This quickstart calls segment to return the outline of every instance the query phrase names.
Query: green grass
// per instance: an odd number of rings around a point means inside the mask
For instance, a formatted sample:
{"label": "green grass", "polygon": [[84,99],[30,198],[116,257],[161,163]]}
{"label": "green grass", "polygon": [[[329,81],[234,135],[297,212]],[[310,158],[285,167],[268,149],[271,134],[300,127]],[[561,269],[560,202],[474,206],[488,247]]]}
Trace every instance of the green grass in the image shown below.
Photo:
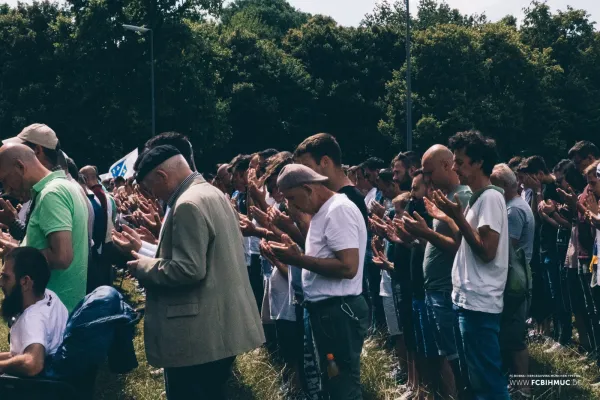
{"label": "green grass", "polygon": [[[590,385],[600,379],[600,374],[592,361],[580,359],[581,355],[572,350],[568,350],[546,353],[551,343],[530,342],[530,373],[576,374],[581,376],[581,386],[550,389],[539,388],[534,391],[535,399],[542,400],[567,399],[571,400],[600,399],[600,391]],[[101,368],[96,383],[96,391],[94,400],[157,400],[164,399],[164,384],[162,374],[151,374],[156,369],[149,366],[145,358],[143,340],[143,322],[137,326],[137,333],[134,342],[139,363],[139,367],[131,373],[123,376],[112,375],[106,366]],[[234,376],[228,384],[228,398],[239,400],[285,400],[279,392],[282,375],[282,366],[273,363],[264,348],[238,356],[234,369]],[[365,400],[391,400],[399,398],[402,393],[401,388],[397,386],[391,374],[394,364],[394,358],[384,345],[385,341],[383,337],[377,336],[368,339],[365,343],[362,356],[362,379]],[[133,281],[124,279],[122,291],[128,301],[134,308],[143,305],[143,298],[135,289]],[[8,351],[8,345],[6,341],[8,330],[5,324],[0,324],[0,351]],[[121,283],[119,278],[115,284]]]}

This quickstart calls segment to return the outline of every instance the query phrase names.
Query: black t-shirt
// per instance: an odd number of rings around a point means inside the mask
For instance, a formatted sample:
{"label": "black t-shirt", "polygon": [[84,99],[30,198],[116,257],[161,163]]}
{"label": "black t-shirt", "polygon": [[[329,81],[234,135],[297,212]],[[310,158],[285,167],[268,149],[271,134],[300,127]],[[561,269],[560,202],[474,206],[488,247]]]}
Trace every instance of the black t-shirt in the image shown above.
{"label": "black t-shirt", "polygon": [[[556,252],[557,229],[543,220],[541,220],[540,233],[540,249],[542,253],[548,253],[555,254]],[[554,183],[546,184],[543,190],[543,200],[551,200],[557,203],[561,203],[561,199],[557,191],[557,185]],[[537,203],[531,206],[533,207],[537,207]]]}
{"label": "black t-shirt", "polygon": [[411,262],[411,255],[412,249],[406,247],[401,244],[396,243],[394,246],[394,256],[393,260],[394,264],[394,270],[390,273],[393,285],[398,288],[399,302],[412,302],[412,293],[411,270],[410,266]]}
{"label": "black t-shirt", "polygon": [[366,226],[368,227],[368,213],[364,199],[365,198],[358,189],[354,186],[349,185],[345,186],[338,190],[338,193],[346,195],[350,201],[351,201],[357,206],[364,218]]}
{"label": "black t-shirt", "polygon": [[240,213],[244,215],[248,215],[247,198],[247,193],[245,192],[243,193],[238,193],[237,199],[237,203],[238,207]]}
{"label": "black t-shirt", "polygon": [[[421,300],[425,300],[424,279],[424,272],[423,267],[425,248],[419,245],[413,247],[411,253],[410,264],[412,287],[412,295],[413,299]],[[432,221],[426,211],[423,200],[417,200],[411,199],[408,205],[407,210],[410,215],[415,211],[424,218],[430,228],[432,225]]]}

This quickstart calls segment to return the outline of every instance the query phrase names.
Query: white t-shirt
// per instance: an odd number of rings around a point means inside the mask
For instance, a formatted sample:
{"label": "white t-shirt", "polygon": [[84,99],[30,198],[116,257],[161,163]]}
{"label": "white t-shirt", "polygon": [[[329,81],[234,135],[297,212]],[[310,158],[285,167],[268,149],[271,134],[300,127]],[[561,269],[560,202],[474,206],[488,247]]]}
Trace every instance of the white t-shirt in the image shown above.
{"label": "white t-shirt", "polygon": [[10,352],[13,356],[23,354],[26,348],[33,344],[40,344],[44,346],[46,356],[54,354],[57,350],[62,341],[68,318],[68,312],[66,308],[55,293],[50,290],[46,289],[44,299],[37,302],[29,307],[21,314],[13,325],[10,330]]}
{"label": "white t-shirt", "polygon": [[345,194],[335,194],[328,200],[312,218],[307,236],[305,250],[307,256],[319,258],[335,258],[335,252],[347,249],[359,249],[359,264],[357,273],[353,279],[328,278],[307,270],[302,269],[302,282],[305,300],[313,302],[332,297],[358,295],[362,293],[362,284],[363,270],[367,239],[367,231],[363,216],[355,204],[350,201]]}
{"label": "white t-shirt", "polygon": [[296,320],[295,307],[291,301],[290,290],[289,284],[286,276],[282,275],[280,271],[275,266],[269,280],[269,291],[270,313],[271,320],[283,320],[294,321]]}
{"label": "white t-shirt", "polygon": [[381,271],[380,291],[379,295],[382,297],[391,297],[393,296],[392,289],[392,284],[391,277],[388,271],[384,270]]}
{"label": "white t-shirt", "polygon": [[31,205],[31,201],[30,200],[22,204],[21,210],[18,213],[18,219],[23,222],[25,222],[27,214]]}
{"label": "white t-shirt", "polygon": [[375,198],[377,193],[377,188],[373,187],[366,195],[364,199],[365,203],[366,206],[369,207],[371,201],[376,199]]}
{"label": "white t-shirt", "polygon": [[465,211],[467,220],[472,228],[477,229],[484,226],[488,226],[494,231],[500,234],[499,242],[496,257],[487,264],[474,254],[466,240],[463,238],[453,264],[452,275],[453,290],[452,297],[454,304],[465,309],[495,314],[503,312],[503,295],[507,278],[509,254],[508,247],[509,242],[507,212],[504,196],[499,192],[493,189],[488,189],[479,197],[472,207],[468,206]]}

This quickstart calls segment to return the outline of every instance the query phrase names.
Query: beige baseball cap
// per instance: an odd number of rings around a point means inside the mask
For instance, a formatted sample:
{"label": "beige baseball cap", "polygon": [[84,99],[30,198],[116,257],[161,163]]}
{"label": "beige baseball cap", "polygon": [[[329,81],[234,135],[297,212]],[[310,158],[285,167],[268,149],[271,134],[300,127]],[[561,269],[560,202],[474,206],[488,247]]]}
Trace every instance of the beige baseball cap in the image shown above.
{"label": "beige baseball cap", "polygon": [[277,183],[279,190],[283,191],[306,184],[322,183],[326,182],[328,178],[319,174],[308,167],[300,164],[287,164],[281,171],[277,179]]}
{"label": "beige baseball cap", "polygon": [[15,137],[7,139],[2,141],[3,144],[12,143],[20,143],[22,144],[26,142],[32,143],[53,150],[57,149],[58,139],[55,133],[51,128],[44,124],[36,123],[26,127]]}

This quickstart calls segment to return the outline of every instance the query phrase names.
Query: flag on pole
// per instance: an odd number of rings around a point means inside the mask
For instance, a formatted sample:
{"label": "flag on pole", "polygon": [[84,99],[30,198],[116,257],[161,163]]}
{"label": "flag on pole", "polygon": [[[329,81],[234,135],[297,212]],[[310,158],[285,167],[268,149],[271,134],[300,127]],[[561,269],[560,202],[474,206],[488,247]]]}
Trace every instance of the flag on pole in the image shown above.
{"label": "flag on pole", "polygon": [[135,162],[138,157],[138,150],[137,148],[116,162],[111,166],[109,171],[113,178],[121,176],[126,179],[134,176],[134,166]]}

